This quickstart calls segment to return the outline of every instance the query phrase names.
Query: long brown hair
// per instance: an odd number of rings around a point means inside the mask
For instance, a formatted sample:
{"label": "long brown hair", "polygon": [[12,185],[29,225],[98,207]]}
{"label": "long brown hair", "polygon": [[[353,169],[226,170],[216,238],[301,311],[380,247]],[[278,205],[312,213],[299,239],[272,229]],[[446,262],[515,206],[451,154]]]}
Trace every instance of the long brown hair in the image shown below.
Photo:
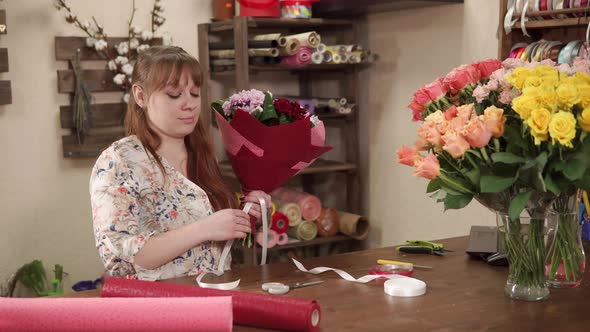
{"label": "long brown hair", "polygon": [[[177,86],[182,73],[186,70],[190,73],[195,85],[200,87],[202,83],[200,64],[196,59],[181,48],[172,46],[154,46],[139,54],[137,61],[134,66],[132,78],[132,84],[136,84],[142,88],[148,97],[154,92],[163,88],[168,85]],[[213,151],[211,138],[208,130],[202,121],[197,121],[197,125],[191,134],[187,135],[184,140],[188,152],[187,167],[188,178],[203,189],[207,194],[214,209],[235,208],[237,204],[235,197],[224,182]],[[165,177],[167,176],[164,165],[156,152],[161,143],[161,139],[158,135],[149,125],[146,111],[139,107],[134,98],[130,95],[125,121],[126,135],[136,135],[153,158]]]}

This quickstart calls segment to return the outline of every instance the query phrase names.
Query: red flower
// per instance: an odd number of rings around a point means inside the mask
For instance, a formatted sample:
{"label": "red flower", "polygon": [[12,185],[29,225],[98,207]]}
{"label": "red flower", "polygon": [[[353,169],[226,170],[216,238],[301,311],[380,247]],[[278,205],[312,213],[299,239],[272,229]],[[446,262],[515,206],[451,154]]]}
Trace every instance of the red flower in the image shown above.
{"label": "red flower", "polygon": [[502,62],[496,59],[489,59],[474,64],[474,65],[478,70],[482,78],[486,78],[490,77],[493,72],[501,68],[502,68]]}
{"label": "red flower", "polygon": [[273,105],[276,111],[280,113],[286,114],[294,120],[301,120],[307,117],[308,113],[305,109],[301,107],[299,103],[285,99],[278,98],[274,100]]}
{"label": "red flower", "polygon": [[453,93],[457,93],[468,85],[476,83],[480,80],[481,76],[477,68],[473,65],[461,65],[450,72],[444,79],[444,84],[448,86]]}

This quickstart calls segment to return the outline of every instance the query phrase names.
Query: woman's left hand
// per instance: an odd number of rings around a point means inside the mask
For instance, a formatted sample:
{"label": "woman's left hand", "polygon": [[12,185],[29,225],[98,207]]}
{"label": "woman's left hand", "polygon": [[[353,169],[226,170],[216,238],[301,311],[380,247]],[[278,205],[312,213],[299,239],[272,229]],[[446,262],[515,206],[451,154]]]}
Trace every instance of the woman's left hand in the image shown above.
{"label": "woman's left hand", "polygon": [[272,204],[270,195],[262,191],[256,190],[257,191],[252,191],[244,197],[243,202],[248,204],[248,202],[253,203],[251,208],[248,213],[250,215],[254,217],[260,221],[261,215],[261,208],[259,198],[262,198],[265,202],[267,210],[267,213],[272,210]]}

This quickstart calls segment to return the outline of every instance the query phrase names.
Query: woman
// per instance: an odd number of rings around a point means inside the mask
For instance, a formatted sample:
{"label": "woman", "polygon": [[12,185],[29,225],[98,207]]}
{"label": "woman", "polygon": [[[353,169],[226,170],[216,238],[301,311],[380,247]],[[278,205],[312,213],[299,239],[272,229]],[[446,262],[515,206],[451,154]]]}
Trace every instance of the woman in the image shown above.
{"label": "woman", "polygon": [[[134,67],[132,82],[132,93],[126,115],[126,129],[128,136],[114,143],[101,154],[93,169],[90,181],[90,189],[96,245],[108,273],[113,276],[153,280],[170,278],[216,270],[223,243],[215,242],[244,237],[250,232],[249,215],[238,209],[235,197],[223,182],[205,125],[199,121],[201,74],[198,61],[180,48],[157,46],[141,53]],[[257,218],[261,217],[258,197],[264,199],[270,207],[270,196],[260,191],[252,191],[243,201],[255,203],[249,214]],[[229,269],[229,259],[224,268]]]}

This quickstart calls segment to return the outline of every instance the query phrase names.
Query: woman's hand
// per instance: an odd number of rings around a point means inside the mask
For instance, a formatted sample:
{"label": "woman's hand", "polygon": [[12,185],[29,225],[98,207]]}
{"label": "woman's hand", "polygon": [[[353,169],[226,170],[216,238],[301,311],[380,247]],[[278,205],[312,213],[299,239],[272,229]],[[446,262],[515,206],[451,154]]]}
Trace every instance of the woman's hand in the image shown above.
{"label": "woman's hand", "polygon": [[249,202],[253,204],[251,208],[248,213],[250,215],[254,217],[260,221],[261,215],[261,208],[259,198],[261,198],[266,202],[267,214],[272,208],[272,204],[270,195],[262,191],[256,190],[258,191],[252,191],[247,195],[243,199],[244,204]]}
{"label": "woman's hand", "polygon": [[223,241],[238,238],[245,238],[247,234],[251,232],[249,217],[246,213],[241,210],[235,209],[225,209],[214,213],[201,222],[205,222],[205,237],[214,241]]}

